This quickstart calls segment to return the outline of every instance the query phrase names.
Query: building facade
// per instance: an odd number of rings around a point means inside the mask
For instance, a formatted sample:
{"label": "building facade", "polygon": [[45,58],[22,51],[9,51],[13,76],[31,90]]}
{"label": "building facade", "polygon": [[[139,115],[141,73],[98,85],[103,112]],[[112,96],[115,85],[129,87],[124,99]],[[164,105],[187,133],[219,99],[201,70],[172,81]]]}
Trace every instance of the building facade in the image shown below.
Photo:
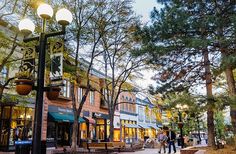
{"label": "building facade", "polygon": [[121,129],[121,141],[128,143],[131,143],[136,141],[137,139],[137,134],[138,128],[137,121],[136,104],[135,106],[136,99],[134,94],[129,92],[123,92],[119,95],[120,111]]}
{"label": "building facade", "polygon": [[156,111],[159,110],[150,100],[145,94],[137,94],[136,97],[136,105],[138,118],[137,123],[139,127],[138,132],[138,138],[144,140],[145,140],[148,138],[156,138],[157,136],[157,131],[159,130],[158,123],[156,117]]}

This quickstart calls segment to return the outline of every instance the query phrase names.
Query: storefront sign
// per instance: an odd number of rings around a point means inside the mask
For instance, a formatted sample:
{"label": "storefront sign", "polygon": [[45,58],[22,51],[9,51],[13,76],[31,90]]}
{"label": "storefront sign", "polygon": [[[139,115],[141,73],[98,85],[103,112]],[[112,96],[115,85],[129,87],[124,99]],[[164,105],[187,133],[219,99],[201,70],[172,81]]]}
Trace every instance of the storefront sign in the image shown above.
{"label": "storefront sign", "polygon": [[63,108],[58,107],[58,110],[59,112],[72,113],[72,110],[71,109]]}
{"label": "storefront sign", "polygon": [[109,119],[109,116],[106,114],[99,113],[95,112],[93,112],[92,115],[93,118],[98,118],[105,119]]}
{"label": "storefront sign", "polygon": [[52,105],[48,106],[48,111],[51,112],[59,112],[67,114],[69,113],[72,114],[73,113],[72,109],[59,107],[55,106],[50,106]]}
{"label": "storefront sign", "polygon": [[23,140],[21,141],[15,141],[15,145],[21,145],[32,144],[32,141],[30,140]]}

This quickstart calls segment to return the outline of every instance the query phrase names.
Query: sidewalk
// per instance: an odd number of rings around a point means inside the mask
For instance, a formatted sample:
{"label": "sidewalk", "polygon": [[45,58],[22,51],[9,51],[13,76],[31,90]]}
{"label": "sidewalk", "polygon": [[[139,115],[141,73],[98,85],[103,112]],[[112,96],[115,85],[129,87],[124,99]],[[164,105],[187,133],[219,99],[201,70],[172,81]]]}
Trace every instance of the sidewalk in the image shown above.
{"label": "sidewalk", "polygon": [[[159,153],[159,149],[153,149],[145,148],[145,149],[141,151],[129,152],[122,152],[119,154],[159,154],[158,151]],[[177,148],[177,152],[175,154],[176,154],[180,154],[180,150],[181,149]],[[167,150],[165,154],[168,154],[168,148],[165,150]],[[173,150],[171,154],[174,154],[174,151],[173,153]],[[163,150],[162,153],[163,154],[164,154]]]}
{"label": "sidewalk", "polygon": [[[139,151],[131,152],[122,152],[117,154],[159,154],[158,151],[159,153],[159,149],[155,148],[155,149],[150,148],[146,148],[144,149]],[[174,154],[180,154],[180,151],[181,147],[177,146],[176,147],[177,152]],[[0,152],[0,154],[15,154],[15,152]],[[200,147],[203,146],[207,146],[206,143],[202,142],[204,143],[202,143],[198,145],[195,145]],[[47,149],[47,154],[51,154],[51,151],[54,149]],[[168,148],[166,148],[166,154],[168,154]],[[172,148],[172,153],[170,154],[173,154],[174,153]],[[164,154],[163,152],[162,150],[162,154]]]}

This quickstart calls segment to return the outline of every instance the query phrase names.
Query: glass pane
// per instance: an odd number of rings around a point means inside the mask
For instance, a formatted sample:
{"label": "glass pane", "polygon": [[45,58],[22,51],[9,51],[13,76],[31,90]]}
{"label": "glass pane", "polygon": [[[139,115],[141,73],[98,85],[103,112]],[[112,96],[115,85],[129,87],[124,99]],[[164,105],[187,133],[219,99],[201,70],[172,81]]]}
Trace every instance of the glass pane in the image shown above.
{"label": "glass pane", "polygon": [[3,107],[3,114],[2,118],[5,119],[9,119],[10,117],[10,106],[7,106]]}
{"label": "glass pane", "polygon": [[24,137],[29,140],[32,140],[32,131],[33,125],[32,121],[26,120],[25,123],[24,134],[25,132],[24,136],[25,135]]}
{"label": "glass pane", "polygon": [[33,120],[34,114],[34,109],[30,108],[26,108],[26,120]]}
{"label": "glass pane", "polygon": [[0,137],[0,145],[5,146],[7,145],[8,137],[8,132],[10,125],[10,121],[8,120],[2,120],[2,131]]}
{"label": "glass pane", "polygon": [[20,119],[24,120],[25,116],[25,108],[23,107],[13,107],[12,119]]}

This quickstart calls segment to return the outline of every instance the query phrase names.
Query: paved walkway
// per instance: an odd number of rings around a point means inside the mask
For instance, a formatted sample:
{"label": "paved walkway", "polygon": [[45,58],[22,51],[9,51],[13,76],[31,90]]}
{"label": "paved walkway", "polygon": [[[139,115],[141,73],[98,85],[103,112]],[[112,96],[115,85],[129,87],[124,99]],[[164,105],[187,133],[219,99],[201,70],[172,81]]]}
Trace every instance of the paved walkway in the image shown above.
{"label": "paved walkway", "polygon": [[[160,154],[158,153],[159,149],[155,149],[145,148],[144,150],[133,152],[122,152],[118,154],[132,154],[130,153],[135,154]],[[175,154],[179,154],[180,154],[180,150],[177,146],[177,152]],[[168,154],[168,147],[166,150],[166,154]],[[174,154],[174,151],[173,153],[173,150],[171,154]],[[163,150],[162,153],[163,154],[164,154]]]}

